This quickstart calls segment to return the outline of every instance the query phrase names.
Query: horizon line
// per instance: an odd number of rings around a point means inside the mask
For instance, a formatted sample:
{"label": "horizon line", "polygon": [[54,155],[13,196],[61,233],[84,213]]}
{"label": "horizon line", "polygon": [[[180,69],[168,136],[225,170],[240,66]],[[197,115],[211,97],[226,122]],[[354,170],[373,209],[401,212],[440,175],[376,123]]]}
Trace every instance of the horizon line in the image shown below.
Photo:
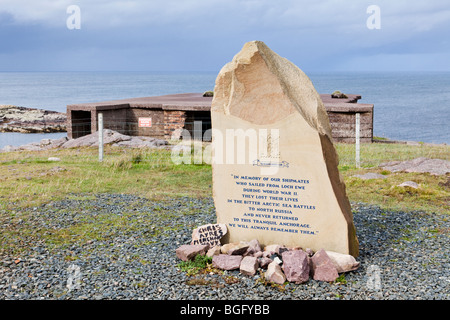
{"label": "horizon line", "polygon": [[[159,73],[219,73],[220,70],[216,71],[210,70],[0,70],[0,73],[50,73],[54,72],[55,73],[70,72],[77,73],[96,72],[100,73],[115,72],[119,73],[124,72]],[[450,70],[435,70],[431,69],[415,70],[314,70],[302,69],[303,72],[308,73],[339,73],[343,72],[354,73],[397,73],[401,72],[408,73],[428,72],[433,73],[446,73],[450,72]]]}

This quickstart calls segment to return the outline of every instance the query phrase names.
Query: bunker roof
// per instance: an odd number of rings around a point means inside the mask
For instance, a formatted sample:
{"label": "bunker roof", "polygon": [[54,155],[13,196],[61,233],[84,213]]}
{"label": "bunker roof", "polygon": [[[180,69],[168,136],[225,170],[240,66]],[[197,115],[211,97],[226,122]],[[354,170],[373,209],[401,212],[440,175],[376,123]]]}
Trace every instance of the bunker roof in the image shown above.
{"label": "bunker roof", "polygon": [[[73,104],[67,106],[67,111],[75,110],[86,111],[95,111],[110,110],[128,108],[143,108],[169,110],[192,111],[210,111],[212,101],[212,97],[203,97],[203,93],[182,93],[180,94],[174,94],[157,96],[134,98],[97,102]],[[360,95],[350,94],[346,94],[348,98],[332,98],[330,94],[320,94],[322,100],[327,111],[336,112],[366,112],[373,108],[373,104],[356,104],[361,97]]]}

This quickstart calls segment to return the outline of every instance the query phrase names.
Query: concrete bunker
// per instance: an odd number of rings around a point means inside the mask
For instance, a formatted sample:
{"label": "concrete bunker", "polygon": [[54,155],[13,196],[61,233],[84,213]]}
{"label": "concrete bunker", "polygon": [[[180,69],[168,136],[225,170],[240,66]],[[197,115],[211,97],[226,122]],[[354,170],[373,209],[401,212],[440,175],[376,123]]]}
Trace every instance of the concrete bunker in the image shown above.
{"label": "concrete bunker", "polygon": [[[161,139],[178,138],[182,136],[183,129],[188,131],[191,139],[202,140],[206,141],[210,140],[210,135],[206,134],[211,127],[211,118],[210,111],[213,97],[204,97],[202,93],[185,93],[168,95],[79,104],[67,105],[67,134],[69,139],[80,137],[97,131],[97,125],[98,113],[103,112],[104,128],[114,130],[126,135],[137,136],[150,136]],[[361,113],[361,130],[360,134],[361,142],[372,142],[373,136],[373,104],[363,104],[357,103],[361,96],[347,93],[346,98],[332,98],[330,94],[320,94],[328,115],[332,131],[332,135],[335,142],[355,143],[355,113]]]}

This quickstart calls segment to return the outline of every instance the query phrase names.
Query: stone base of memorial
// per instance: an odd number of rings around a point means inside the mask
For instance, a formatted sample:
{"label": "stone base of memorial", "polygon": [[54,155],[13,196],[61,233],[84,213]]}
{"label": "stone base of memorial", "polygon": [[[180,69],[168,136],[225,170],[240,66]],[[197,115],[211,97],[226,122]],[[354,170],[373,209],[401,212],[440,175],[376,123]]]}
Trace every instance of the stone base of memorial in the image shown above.
{"label": "stone base of memorial", "polygon": [[[353,256],[330,251],[326,251],[322,249],[316,252],[309,249],[302,250],[302,248],[289,248],[285,246],[274,244],[262,247],[256,238],[248,242],[230,243],[222,246],[218,245],[211,246],[206,240],[204,244],[197,244],[183,245],[176,249],[176,253],[177,257],[184,261],[194,260],[197,255],[206,255],[212,258],[211,267],[223,270],[238,270],[241,274],[249,276],[254,276],[259,270],[266,281],[282,285],[287,281],[299,284],[307,282],[311,278],[315,280],[322,281],[333,282],[338,278],[339,274],[349,272],[357,269],[360,264]],[[213,244],[218,238],[212,239]],[[206,228],[203,226],[196,230]],[[198,232],[194,230],[194,235]]]}

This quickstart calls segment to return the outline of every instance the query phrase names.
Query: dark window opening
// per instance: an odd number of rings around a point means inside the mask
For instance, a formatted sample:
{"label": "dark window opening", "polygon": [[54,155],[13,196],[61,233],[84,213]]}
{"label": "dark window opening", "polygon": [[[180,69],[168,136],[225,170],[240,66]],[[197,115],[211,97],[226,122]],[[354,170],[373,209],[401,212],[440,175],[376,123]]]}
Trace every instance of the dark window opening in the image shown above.
{"label": "dark window opening", "polygon": [[71,111],[72,125],[72,138],[75,139],[86,135],[91,134],[91,112],[89,111]]}
{"label": "dark window opening", "polygon": [[211,135],[210,130],[205,136],[205,132],[211,128],[211,115],[209,111],[187,111],[186,116],[184,128],[189,131],[191,135],[191,139],[207,141],[211,141]]}

